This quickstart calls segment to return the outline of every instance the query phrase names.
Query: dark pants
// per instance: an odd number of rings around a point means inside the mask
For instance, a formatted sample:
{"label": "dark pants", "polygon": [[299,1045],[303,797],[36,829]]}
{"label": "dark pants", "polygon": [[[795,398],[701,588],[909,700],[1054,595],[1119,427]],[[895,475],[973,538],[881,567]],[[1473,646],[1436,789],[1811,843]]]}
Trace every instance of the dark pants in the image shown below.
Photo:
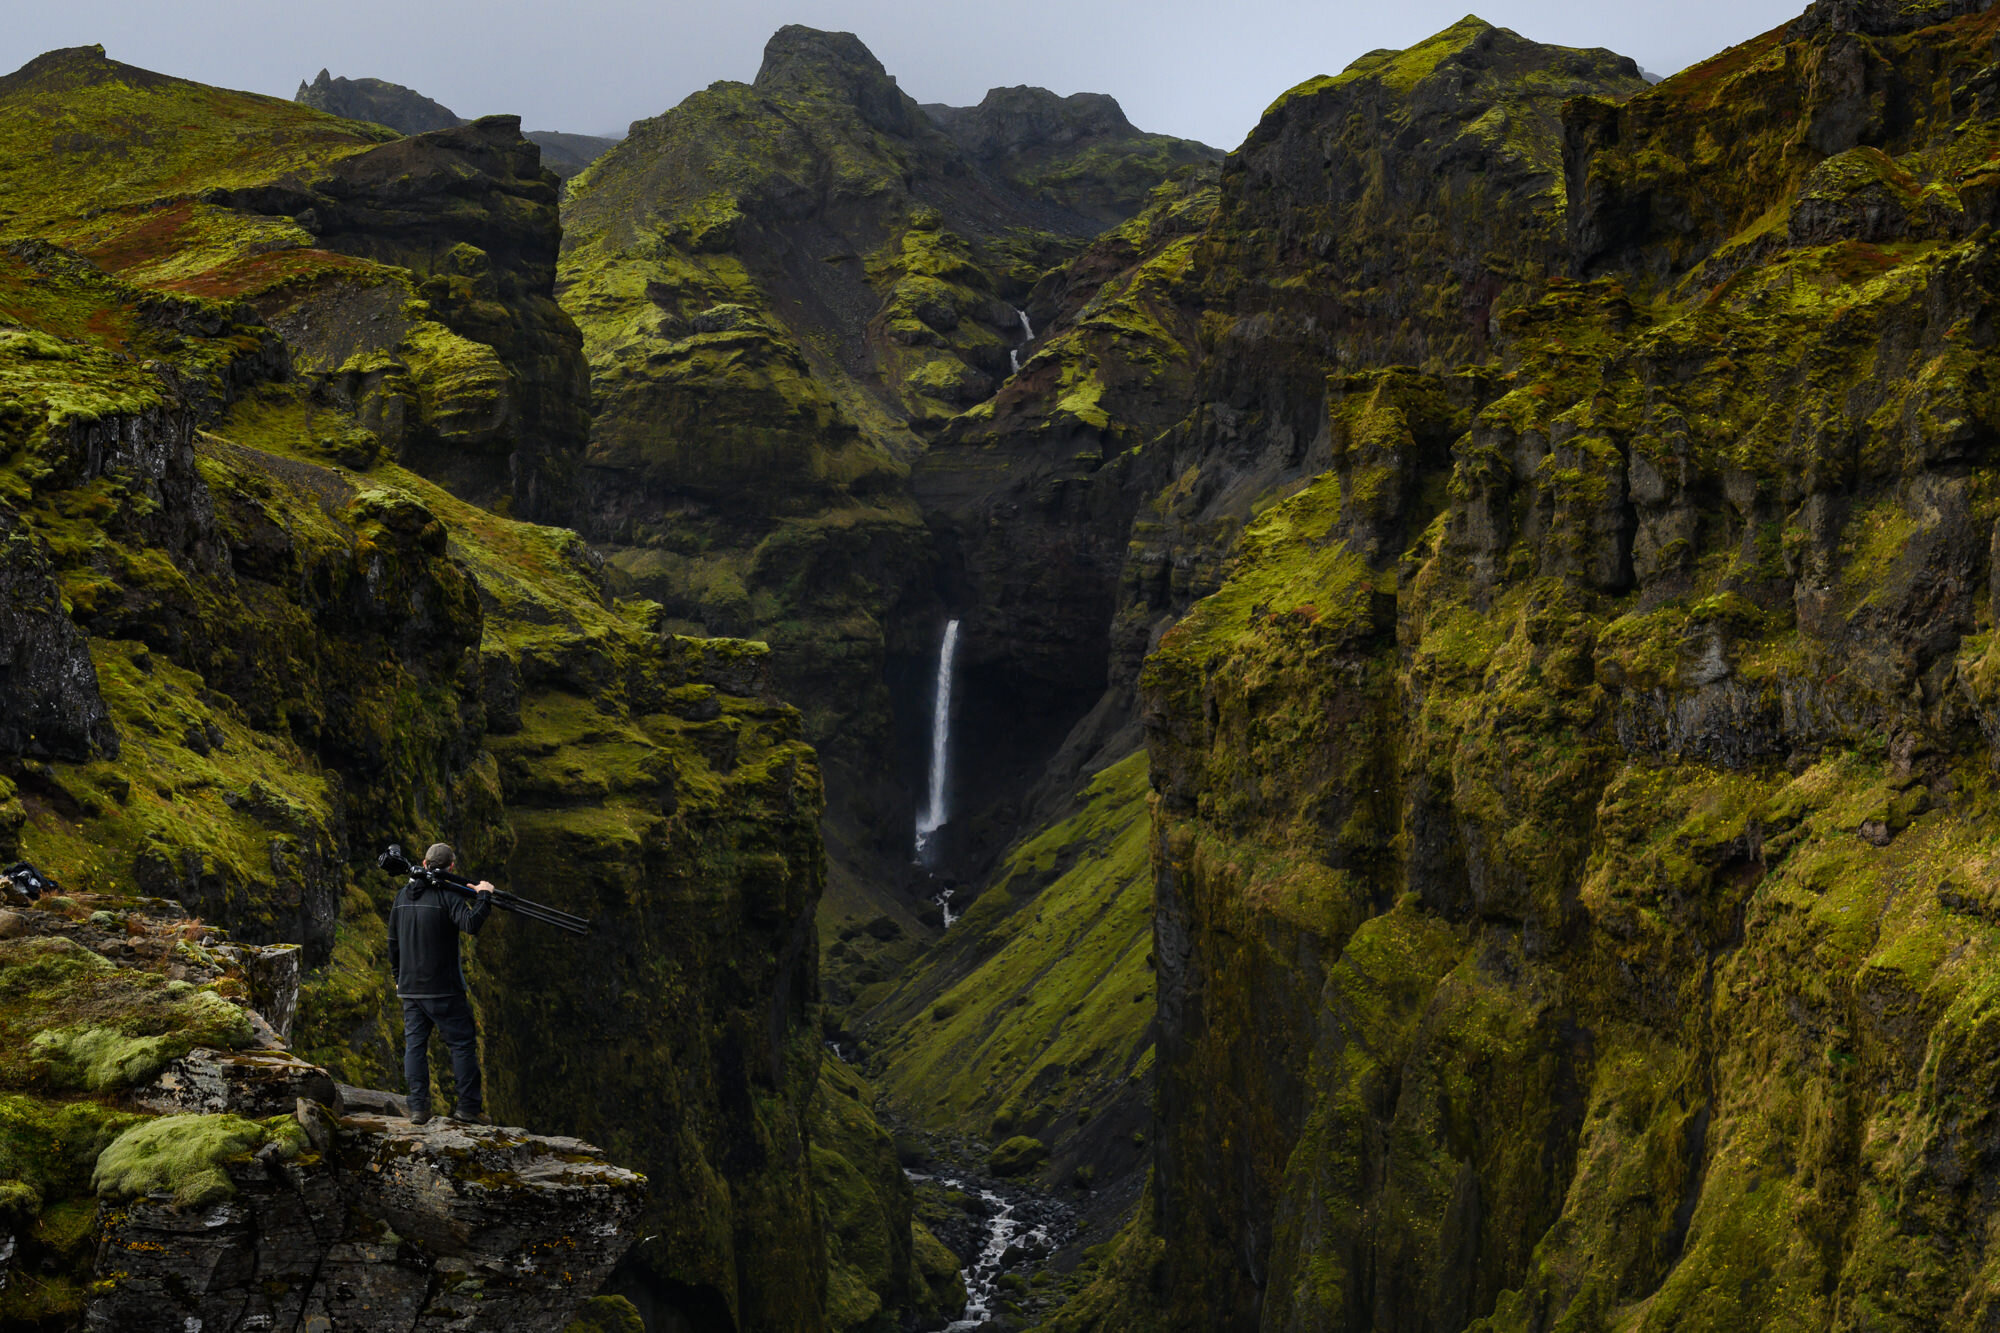
{"label": "dark pants", "polygon": [[469,1001],[463,994],[432,998],[404,998],[402,1002],[405,1031],[405,1074],[409,1108],[413,1112],[429,1108],[431,1088],[427,1056],[429,1037],[434,1026],[441,1034],[450,1053],[453,1075],[457,1090],[457,1109],[476,1114],[483,1109],[475,1020]]}

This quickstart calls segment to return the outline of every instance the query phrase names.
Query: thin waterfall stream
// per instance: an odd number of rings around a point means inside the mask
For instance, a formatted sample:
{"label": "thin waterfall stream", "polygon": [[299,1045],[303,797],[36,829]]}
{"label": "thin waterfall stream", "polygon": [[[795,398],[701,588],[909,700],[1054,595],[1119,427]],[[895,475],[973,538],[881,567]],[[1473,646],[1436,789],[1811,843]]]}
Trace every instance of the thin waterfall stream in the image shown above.
{"label": "thin waterfall stream", "polygon": [[1021,352],[1035,340],[1035,334],[1029,316],[1025,310],[1017,308],[1016,312],[1024,335],[1023,343],[1009,350],[1010,363],[1013,374],[1018,374],[1021,369]]}
{"label": "thin waterfall stream", "polygon": [[[954,618],[947,624],[941,646],[935,690],[932,739],[927,808],[919,813],[915,829],[915,853],[919,862],[927,865],[932,861],[934,835],[948,819],[949,738],[954,661],[960,625]],[[947,900],[945,910],[949,926],[950,914]]]}

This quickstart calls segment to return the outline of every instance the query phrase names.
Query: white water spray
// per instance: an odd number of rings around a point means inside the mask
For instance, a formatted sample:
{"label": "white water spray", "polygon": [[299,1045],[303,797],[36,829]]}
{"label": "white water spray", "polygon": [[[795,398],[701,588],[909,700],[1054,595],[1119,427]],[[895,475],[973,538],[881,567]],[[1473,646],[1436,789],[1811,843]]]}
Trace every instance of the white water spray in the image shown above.
{"label": "white water spray", "polygon": [[933,835],[947,820],[948,749],[953,666],[960,622],[952,619],[947,625],[941,648],[935,691],[928,808],[918,815],[915,834],[916,855],[920,861],[926,860]]}
{"label": "white water spray", "polygon": [[1009,350],[1010,364],[1014,375],[1021,371],[1021,352],[1035,340],[1035,335],[1029,316],[1025,310],[1017,308],[1016,313],[1024,335],[1023,344]]}
{"label": "white water spray", "polygon": [[937,1179],[947,1190],[975,1192],[992,1211],[986,1220],[987,1238],[980,1254],[963,1272],[969,1299],[958,1319],[946,1324],[946,1333],[958,1333],[979,1328],[991,1315],[998,1296],[1003,1259],[1010,1246],[1021,1240],[1046,1252],[1054,1242],[1046,1223],[1023,1230],[1023,1222],[1014,1216],[1017,1205],[996,1192],[949,1177],[935,1177],[906,1170],[904,1174],[914,1183]]}

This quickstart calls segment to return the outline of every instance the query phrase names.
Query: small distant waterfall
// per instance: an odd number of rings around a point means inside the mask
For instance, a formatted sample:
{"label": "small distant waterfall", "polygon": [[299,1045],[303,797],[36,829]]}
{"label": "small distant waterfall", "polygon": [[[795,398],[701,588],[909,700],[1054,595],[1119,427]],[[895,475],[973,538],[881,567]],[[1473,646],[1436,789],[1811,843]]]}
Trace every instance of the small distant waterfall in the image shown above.
{"label": "small distant waterfall", "polygon": [[960,624],[959,620],[952,620],[947,624],[940,652],[935,691],[931,760],[929,776],[929,805],[918,815],[915,832],[915,849],[918,860],[928,862],[931,842],[936,832],[947,820],[948,749],[953,668]]}
{"label": "small distant waterfall", "polygon": [[1025,310],[1017,308],[1016,312],[1024,335],[1024,341],[1018,346],[1009,350],[1010,364],[1014,375],[1021,371],[1021,351],[1035,340],[1035,334],[1029,316]]}

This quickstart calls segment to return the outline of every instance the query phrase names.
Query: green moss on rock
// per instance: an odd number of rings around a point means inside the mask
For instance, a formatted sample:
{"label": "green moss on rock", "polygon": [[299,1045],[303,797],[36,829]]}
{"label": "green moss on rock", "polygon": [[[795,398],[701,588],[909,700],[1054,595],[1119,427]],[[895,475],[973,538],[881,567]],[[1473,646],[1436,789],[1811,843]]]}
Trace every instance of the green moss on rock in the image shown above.
{"label": "green moss on rock", "polygon": [[236,1193],[226,1169],[233,1164],[247,1163],[253,1153],[274,1143],[285,1156],[295,1155],[304,1145],[306,1135],[295,1119],[288,1116],[258,1123],[230,1115],[176,1115],[147,1120],[124,1131],[101,1152],[92,1173],[92,1186],[103,1196],[113,1198],[163,1194],[182,1207],[202,1206]]}

